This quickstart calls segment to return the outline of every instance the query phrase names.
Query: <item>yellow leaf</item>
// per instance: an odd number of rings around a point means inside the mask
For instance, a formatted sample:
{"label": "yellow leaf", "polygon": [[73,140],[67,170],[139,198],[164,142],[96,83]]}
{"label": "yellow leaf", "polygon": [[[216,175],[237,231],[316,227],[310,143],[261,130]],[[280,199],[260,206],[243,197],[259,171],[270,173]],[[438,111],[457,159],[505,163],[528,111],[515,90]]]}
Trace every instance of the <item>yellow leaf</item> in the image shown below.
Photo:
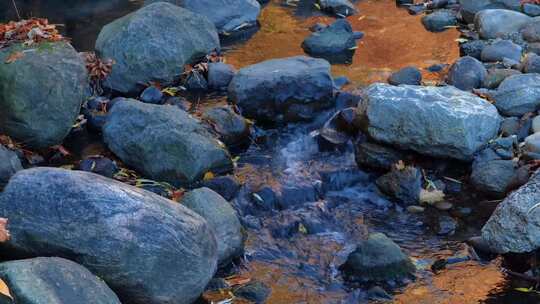
{"label": "yellow leaf", "polygon": [[206,172],[204,175],[203,180],[206,181],[213,179],[215,176],[212,172],[208,171],[210,172]]}
{"label": "yellow leaf", "polygon": [[300,222],[298,229],[299,232],[303,234],[307,234],[308,232],[306,227],[301,223]]}
{"label": "yellow leaf", "polygon": [[516,291],[524,292],[525,293],[529,293],[534,291],[532,287],[527,288],[521,287],[519,288],[515,288]]}
{"label": "yellow leaf", "polygon": [[321,10],[321,8],[319,4],[318,3],[314,3],[314,6],[319,10]]}

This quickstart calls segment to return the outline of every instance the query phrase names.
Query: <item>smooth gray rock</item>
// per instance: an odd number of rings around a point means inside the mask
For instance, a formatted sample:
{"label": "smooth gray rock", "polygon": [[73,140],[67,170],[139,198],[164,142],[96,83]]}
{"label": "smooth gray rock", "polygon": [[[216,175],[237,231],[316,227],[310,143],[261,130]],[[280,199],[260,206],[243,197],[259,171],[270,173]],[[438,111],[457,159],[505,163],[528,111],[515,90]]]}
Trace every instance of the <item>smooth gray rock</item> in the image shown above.
{"label": "smooth gray rock", "polygon": [[418,68],[414,67],[405,67],[394,73],[388,78],[388,83],[394,85],[406,84],[409,85],[420,85],[422,80],[422,76],[421,72]]}
{"label": "smooth gray rock", "polygon": [[535,22],[531,22],[526,25],[521,29],[521,33],[526,41],[532,43],[536,42],[540,42],[540,21],[533,21]]}
{"label": "smooth gray rock", "polygon": [[153,81],[166,85],[172,82],[183,72],[185,65],[193,63],[213,51],[220,48],[218,34],[214,25],[206,17],[169,3],[159,2],[144,7],[134,12],[114,21],[103,27],[96,41],[96,51],[100,57],[113,59],[115,63],[111,73],[104,82],[105,86],[121,93],[139,92],[141,85]]}
{"label": "smooth gray rock", "polygon": [[236,72],[234,68],[230,65],[222,62],[215,63],[208,63],[208,84],[209,88],[217,90],[226,90],[230,82],[234,76]]}
{"label": "smooth gray rock", "polygon": [[302,47],[306,53],[313,57],[324,58],[333,63],[342,63],[350,61],[355,52],[356,41],[353,30],[349,22],[345,19],[339,19],[330,25],[319,31],[313,33],[304,40],[302,44]]}
{"label": "smooth gray rock", "polygon": [[465,56],[458,59],[451,67],[448,73],[447,78],[448,83],[454,86],[459,89],[469,91],[476,88],[480,88],[482,85],[484,80],[487,75],[487,70],[481,62],[474,58],[469,56]]}
{"label": "smooth gray rock", "polygon": [[240,107],[244,116],[251,117],[265,122],[278,123],[294,121],[307,120],[314,118],[318,111],[331,105],[333,100],[333,82],[330,72],[330,65],[326,60],[311,58],[303,56],[297,56],[281,59],[272,59],[240,69],[229,85],[228,94],[229,98]]}
{"label": "smooth gray rock", "polygon": [[224,173],[232,169],[232,162],[229,154],[219,141],[211,135],[199,121],[193,118],[187,113],[177,107],[166,105],[157,105],[147,104],[130,99],[126,99],[116,103],[109,113],[106,123],[103,128],[103,139],[111,151],[127,164],[142,172],[145,176],[158,181],[165,181],[175,185],[190,184],[202,178],[206,172]]}
{"label": "smooth gray rock", "polygon": [[481,57],[482,61],[487,62],[502,62],[505,58],[514,61],[519,62],[521,59],[522,51],[522,47],[516,44],[509,40],[498,40],[491,44],[486,46],[481,53]]}
{"label": "smooth gray rock", "polygon": [[244,247],[244,238],[241,225],[236,212],[229,203],[221,196],[209,188],[204,187],[193,190],[185,194],[181,200],[181,204],[194,211],[205,219],[213,230],[217,240],[218,262],[221,265],[226,265],[234,258],[239,256],[243,253]]}
{"label": "smooth gray rock", "polygon": [[528,112],[536,111],[540,105],[540,74],[520,74],[506,78],[499,86],[497,90],[492,95],[492,97],[495,102],[494,104],[501,114],[508,116],[521,116]]}
{"label": "smooth gray rock", "polygon": [[501,119],[495,107],[485,100],[474,95],[457,89],[453,87],[427,87],[402,85],[398,87],[379,83],[369,86],[365,92],[365,102],[359,104],[359,113],[366,117],[369,125],[367,131],[375,140],[402,148],[416,151],[420,153],[436,157],[445,157],[463,160],[471,160],[474,153],[491,139],[497,135]]}
{"label": "smooth gray rock", "polygon": [[540,172],[537,171],[524,186],[513,192],[502,202],[498,206],[482,229],[482,237],[492,251],[499,253],[519,253],[530,252],[540,248],[540,220],[538,203],[540,202]]}
{"label": "smooth gray rock", "polygon": [[422,23],[427,30],[433,32],[441,32],[457,24],[457,19],[456,14],[453,10],[445,9],[441,9],[433,12],[422,17]]}
{"label": "smooth gray rock", "polygon": [[513,160],[493,160],[491,161],[483,162],[478,164],[473,167],[470,179],[473,186],[478,190],[494,197],[503,197],[510,189],[515,178],[517,167]]}
{"label": "smooth gray rock", "polygon": [[8,149],[0,144],[0,190],[4,186],[15,173],[23,169],[21,162],[16,153]]}
{"label": "smooth gray rock", "polygon": [[42,256],[58,256],[78,262],[103,279],[116,293],[124,303],[145,304],[190,304],[200,295],[214,274],[217,263],[217,245],[212,229],[202,217],[181,205],[149,192],[92,173],[52,168],[36,168],[21,171],[14,175],[0,197],[0,217],[9,218],[10,241],[0,245],[2,255],[9,255],[13,258],[24,258]]}
{"label": "smooth gray rock", "polygon": [[226,144],[229,147],[233,148],[244,144],[249,141],[250,131],[250,126],[244,117],[235,113],[230,106],[218,106],[209,109],[204,112],[202,118],[209,122],[214,131],[219,134],[220,140]]}
{"label": "smooth gray rock", "polygon": [[486,9],[477,13],[474,21],[476,29],[480,35],[481,38],[486,39],[495,39],[515,32],[519,32],[525,25],[533,20],[533,18],[519,12],[502,9]]}
{"label": "smooth gray rock", "polygon": [[[88,77],[84,62],[75,49],[69,44],[65,42],[46,42],[28,48],[18,44],[7,47],[0,50],[0,133],[6,134],[30,147],[37,148],[44,148],[61,143],[68,134],[78,115],[89,85]],[[24,56],[10,63],[6,63],[7,58],[17,52],[23,52]]]}
{"label": "smooth gray rock", "polygon": [[0,278],[6,283],[12,296],[16,299],[16,303],[33,304],[67,304],[71,303],[84,304],[122,304],[114,293],[104,282],[82,266],[66,259],[54,257],[39,257],[37,258],[14,261],[4,262],[0,264]]}
{"label": "smooth gray rock", "polygon": [[161,1],[168,2],[179,6],[206,17],[215,25],[219,33],[223,33],[232,32],[236,30],[241,29],[247,26],[255,26],[261,10],[260,4],[255,0],[145,0],[145,5]]}

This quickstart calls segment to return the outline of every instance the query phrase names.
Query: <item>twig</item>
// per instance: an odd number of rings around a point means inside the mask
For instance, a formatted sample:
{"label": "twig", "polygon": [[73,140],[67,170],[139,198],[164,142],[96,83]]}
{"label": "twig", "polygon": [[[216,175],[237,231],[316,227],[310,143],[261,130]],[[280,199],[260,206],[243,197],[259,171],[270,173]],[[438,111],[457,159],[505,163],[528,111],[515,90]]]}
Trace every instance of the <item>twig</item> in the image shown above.
{"label": "twig", "polygon": [[18,8],[15,2],[15,0],[12,0],[12,3],[16,13],[19,21],[21,20],[21,16],[20,16]]}

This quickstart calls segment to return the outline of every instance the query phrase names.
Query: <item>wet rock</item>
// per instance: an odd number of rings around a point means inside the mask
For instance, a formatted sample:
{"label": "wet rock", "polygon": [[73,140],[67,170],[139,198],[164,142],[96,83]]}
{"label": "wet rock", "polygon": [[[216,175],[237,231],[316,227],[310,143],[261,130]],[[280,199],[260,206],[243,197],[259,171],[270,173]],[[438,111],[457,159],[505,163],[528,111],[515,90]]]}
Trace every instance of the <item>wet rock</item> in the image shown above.
{"label": "wet rock", "polygon": [[258,207],[265,211],[269,211],[278,209],[279,205],[279,199],[276,193],[272,188],[265,186],[255,193],[252,194],[254,202],[255,202]]}
{"label": "wet rock", "polygon": [[471,176],[471,183],[476,189],[493,197],[504,197],[507,192],[511,189],[516,173],[516,164],[511,160],[491,160],[493,161],[482,162],[473,166]]}
{"label": "wet rock", "polygon": [[439,216],[437,234],[440,235],[454,235],[458,225],[456,220],[450,216],[444,215],[440,217]]}
{"label": "wet rock", "polygon": [[161,90],[154,86],[150,86],[147,88],[141,93],[140,98],[141,101],[146,103],[155,104],[162,104],[163,94]]}
{"label": "wet rock", "polygon": [[374,286],[367,291],[367,297],[369,300],[376,301],[385,301],[392,300],[392,296],[388,293],[382,288],[378,286]]}
{"label": "wet rock", "polygon": [[394,73],[388,78],[388,83],[394,85],[399,85],[403,84],[412,85],[420,85],[422,80],[422,76],[421,72],[418,68],[414,67],[405,67]]}
{"label": "wet rock", "polygon": [[460,55],[463,56],[470,56],[475,58],[479,60],[481,59],[481,53],[484,48],[488,45],[486,41],[482,40],[474,40],[460,44]]}
{"label": "wet rock", "polygon": [[115,173],[119,170],[116,162],[108,158],[101,156],[90,156],[90,157],[83,159],[78,166],[79,170],[95,173],[109,178],[112,178]]}
{"label": "wet rock", "polygon": [[256,304],[261,304],[266,303],[266,299],[270,296],[271,292],[271,288],[267,286],[263,283],[258,281],[254,281],[240,287],[233,291],[235,295],[248,300]]}
{"label": "wet rock", "polygon": [[224,198],[209,188],[199,188],[186,193],[183,197],[180,203],[190,209],[202,216],[213,230],[217,241],[218,263],[223,266],[229,263],[232,259],[241,255],[244,249],[244,238],[241,225],[235,210],[232,207]]}
{"label": "wet rock", "polygon": [[345,63],[351,61],[355,51],[356,41],[351,25],[346,19],[339,19],[329,26],[317,32],[314,32],[303,41],[302,46],[305,52],[311,56],[326,59],[332,63]]}
{"label": "wet rock", "polygon": [[410,149],[426,155],[464,160],[471,160],[474,153],[491,139],[495,137],[499,129],[501,119],[495,107],[486,101],[472,94],[450,87],[393,86],[382,84],[373,84],[365,91],[366,102],[360,104],[358,110],[369,122],[368,132],[371,137],[378,141],[406,149]]}
{"label": "wet rock", "polygon": [[[242,29],[248,26],[252,27],[256,25],[261,8],[259,3],[255,0],[164,0],[167,2],[178,5],[190,11],[208,18],[215,26],[220,34],[231,32]],[[146,5],[163,0],[145,0]]]}
{"label": "wet rock", "polygon": [[195,70],[190,72],[186,79],[184,83],[184,86],[187,90],[192,91],[204,91],[208,90],[208,83],[206,79],[202,73]]}
{"label": "wet rock", "polygon": [[213,130],[219,134],[220,139],[226,145],[231,148],[246,144],[250,139],[250,127],[247,121],[241,116],[235,113],[230,106],[219,106],[208,109],[204,112],[202,116],[204,120],[209,121]]}
{"label": "wet rock", "polygon": [[526,73],[540,73],[540,56],[536,54],[532,53],[531,53],[526,56],[526,57],[523,62],[523,72]]}
{"label": "wet rock", "polygon": [[3,255],[12,255],[11,258],[24,258],[40,256],[56,256],[70,259],[86,267],[105,281],[117,294],[123,302],[139,304],[192,303],[201,293],[216,270],[217,258],[216,240],[211,229],[203,218],[183,206],[151,193],[92,173],[51,168],[35,168],[21,171],[15,175],[0,196],[0,216],[9,218],[10,242],[1,244]]}
{"label": "wet rock", "polygon": [[331,14],[337,15],[341,17],[351,16],[357,13],[356,9],[353,3],[348,0],[317,0],[322,10]]}
{"label": "wet rock", "polygon": [[238,193],[240,189],[240,185],[234,176],[231,175],[227,176],[221,176],[213,178],[212,179],[203,181],[201,185],[205,187],[209,188],[214,191],[220,195],[228,201],[232,200]]}
{"label": "wet rock", "polygon": [[20,160],[15,152],[8,149],[0,144],[0,189],[5,185],[14,174],[23,169],[22,165]]}
{"label": "wet rock", "polygon": [[208,84],[209,88],[216,90],[226,90],[230,82],[235,74],[235,69],[231,65],[220,62],[215,63],[208,63]]}
{"label": "wet rock", "polygon": [[532,18],[519,12],[502,9],[486,9],[477,13],[474,19],[475,27],[482,39],[495,39],[514,32],[518,32],[528,23],[532,21]]}
{"label": "wet rock", "polygon": [[319,131],[321,137],[328,143],[332,145],[337,145],[337,146],[346,144],[357,132],[357,130],[354,124],[354,120],[356,115],[356,108],[348,108],[338,112],[331,117],[323,126]]}
{"label": "wet rock", "polygon": [[540,247],[540,218],[537,212],[540,212],[537,205],[540,200],[540,175],[537,171],[525,185],[513,192],[501,203],[498,206],[482,229],[482,238],[490,249],[498,253],[521,253],[534,251]]}
{"label": "wet rock", "polygon": [[228,94],[230,99],[240,107],[243,115],[267,122],[278,123],[312,119],[320,109],[329,107],[333,100],[333,82],[330,73],[330,66],[328,62],[322,59],[316,59],[303,56],[269,60],[243,68],[235,75],[229,86]]}
{"label": "wet rock", "polygon": [[175,185],[192,183],[202,178],[205,173],[210,171],[217,174],[229,171],[232,167],[232,162],[227,151],[221,147],[219,143],[205,128],[202,124],[177,107],[165,105],[161,106],[142,103],[130,99],[119,101],[110,112],[106,123],[103,129],[103,138],[108,147],[125,163],[140,171],[148,177],[158,181],[165,181]]}
{"label": "wet rock", "polygon": [[170,96],[165,99],[165,105],[169,105],[177,107],[182,110],[187,111],[189,110],[190,104],[184,97],[174,96]]}
{"label": "wet rock", "polygon": [[523,6],[523,12],[528,15],[533,17],[540,16],[540,5],[529,3],[524,3]]}
{"label": "wet rock", "polygon": [[419,203],[420,192],[422,188],[422,175],[419,169],[408,166],[403,169],[394,169],[390,172],[380,177],[376,180],[376,184],[380,191],[388,195],[397,199],[406,205],[413,205]]}
{"label": "wet rock", "polygon": [[489,62],[495,62],[502,61],[505,59],[509,59],[513,61],[519,62],[521,58],[522,51],[522,47],[508,40],[498,40],[491,44],[484,47],[482,51],[481,56],[482,61]]}
{"label": "wet rock", "polygon": [[521,116],[529,112],[537,110],[540,105],[540,74],[521,74],[508,77],[501,83],[497,90],[493,95],[494,104],[501,114],[508,116]]}
{"label": "wet rock", "polygon": [[96,41],[96,50],[101,58],[109,58],[115,60],[114,69],[104,82],[105,86],[121,93],[136,92],[140,90],[140,84],[156,81],[164,85],[171,83],[182,73],[185,65],[194,63],[200,58],[220,47],[218,35],[215,26],[206,17],[193,13],[188,10],[166,2],[159,2],[144,7],[134,12],[114,21],[103,27]]}
{"label": "wet rock", "polygon": [[454,86],[459,89],[468,91],[477,88],[481,87],[485,78],[487,74],[487,70],[481,62],[476,59],[472,57],[466,56],[467,57],[462,57],[455,62],[451,67],[448,74],[447,79],[448,83]]}
{"label": "wet rock", "polygon": [[422,22],[424,26],[428,31],[435,32],[441,32],[445,30],[449,27],[454,26],[457,24],[456,12],[452,10],[446,9],[441,9],[433,12],[433,13],[426,15],[422,18]]}
{"label": "wet rock", "polygon": [[371,233],[367,239],[360,242],[355,251],[350,254],[345,264],[339,268],[345,275],[348,280],[358,282],[373,282],[398,281],[409,278],[415,271],[415,267],[409,258],[404,254],[399,246],[382,233]]}
{"label": "wet rock", "polygon": [[540,42],[540,21],[533,21],[524,26],[521,30],[521,33],[523,37],[526,41],[531,43]]}
{"label": "wet rock", "polygon": [[6,262],[0,264],[0,277],[6,284],[9,288],[10,294],[16,299],[16,303],[37,304],[65,304],[69,303],[92,304],[120,304],[119,299],[109,287],[100,279],[85,268],[71,261],[65,259],[53,257],[40,257],[31,259]]}
{"label": "wet rock", "polygon": [[511,69],[504,69],[492,68],[494,69],[489,69],[485,78],[483,82],[483,87],[490,89],[496,89],[504,79],[514,75],[520,74],[521,72]]}
{"label": "wet rock", "polygon": [[373,143],[363,142],[356,145],[355,152],[355,158],[356,162],[360,168],[369,168],[378,170],[389,171],[399,160],[403,160],[405,156],[401,152],[394,149]]}
{"label": "wet rock", "polygon": [[321,172],[319,173],[321,177],[322,184],[322,188],[324,192],[333,191],[338,191],[362,182],[367,182],[369,179],[369,175],[361,171],[355,169],[353,170],[344,170]]}
{"label": "wet rock", "polygon": [[319,194],[316,188],[312,185],[304,185],[300,184],[293,186],[283,186],[281,190],[281,196],[278,203],[281,210],[283,210],[295,207],[307,202],[316,202],[319,198]]}
{"label": "wet rock", "polygon": [[[28,147],[43,148],[61,143],[68,134],[78,115],[83,101],[86,97],[86,91],[89,86],[85,63],[73,47],[64,42],[38,44],[28,48],[18,44],[0,49],[0,115],[0,133],[6,134],[23,143]],[[10,63],[6,63],[8,57],[17,52],[23,52],[24,56]]]}

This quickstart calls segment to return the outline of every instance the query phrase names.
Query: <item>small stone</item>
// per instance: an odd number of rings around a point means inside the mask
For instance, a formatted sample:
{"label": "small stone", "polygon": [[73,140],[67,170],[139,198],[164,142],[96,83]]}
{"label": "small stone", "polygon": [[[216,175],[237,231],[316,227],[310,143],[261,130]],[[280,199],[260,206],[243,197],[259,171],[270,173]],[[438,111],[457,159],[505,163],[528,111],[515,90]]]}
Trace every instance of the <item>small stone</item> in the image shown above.
{"label": "small stone", "polygon": [[442,211],[446,211],[452,209],[453,207],[453,205],[451,203],[443,201],[442,201],[434,204],[434,207]]}
{"label": "small stone", "polygon": [[439,218],[438,229],[437,234],[440,235],[452,235],[454,234],[456,229],[457,229],[457,222],[452,217],[444,215]]}
{"label": "small stone", "polygon": [[388,83],[394,85],[399,85],[403,84],[412,85],[420,85],[422,80],[422,75],[419,69],[415,67],[405,67],[394,73],[388,78]]}
{"label": "small stone", "polygon": [[265,303],[267,299],[271,293],[271,289],[263,283],[258,281],[254,281],[240,287],[234,291],[235,295],[251,301],[256,304],[260,304]]}
{"label": "small stone", "polygon": [[521,58],[522,52],[522,47],[509,40],[498,40],[491,44],[487,46],[482,50],[481,57],[482,61],[487,62],[495,62],[502,61],[506,58],[514,61],[519,62]]}
{"label": "small stone", "polygon": [[162,100],[163,96],[163,94],[160,89],[154,86],[150,86],[143,91],[140,96],[140,100],[143,102],[153,104],[160,104]]}
{"label": "small stone", "polygon": [[421,213],[425,211],[425,208],[420,206],[414,205],[412,205],[407,207],[407,211],[410,213]]}

